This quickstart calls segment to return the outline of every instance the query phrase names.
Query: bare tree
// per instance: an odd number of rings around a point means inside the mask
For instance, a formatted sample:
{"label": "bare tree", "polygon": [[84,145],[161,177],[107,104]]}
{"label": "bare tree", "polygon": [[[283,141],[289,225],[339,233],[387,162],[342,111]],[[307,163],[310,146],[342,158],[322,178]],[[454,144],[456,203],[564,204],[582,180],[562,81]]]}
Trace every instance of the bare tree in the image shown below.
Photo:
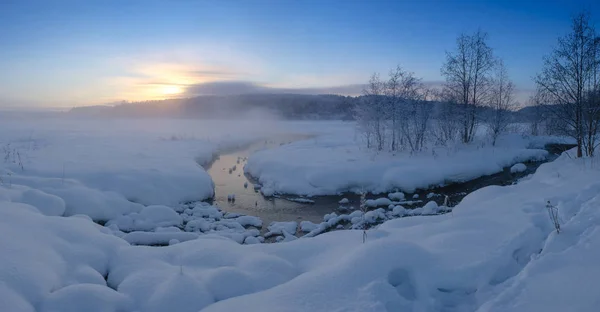
{"label": "bare tree", "polygon": [[401,131],[404,139],[410,148],[412,152],[417,152],[422,150],[425,144],[427,131],[432,110],[432,105],[426,101],[429,99],[430,91],[422,84],[420,79],[417,79],[412,81],[414,83],[407,85],[411,87],[408,88],[410,96],[405,98],[404,113],[405,119],[401,124]]}
{"label": "bare tree", "polygon": [[367,146],[371,148],[371,137],[373,137],[378,151],[381,151],[385,145],[385,128],[386,118],[385,114],[386,106],[384,95],[384,85],[380,78],[379,74],[375,73],[371,76],[369,83],[363,91],[364,96],[362,101],[356,108],[355,112],[356,118],[361,129],[366,134],[367,142]]}
{"label": "bare tree", "polygon": [[497,139],[501,133],[505,132],[509,125],[510,121],[510,111],[515,107],[514,96],[514,83],[509,79],[507,70],[503,63],[500,59],[494,69],[494,75],[490,80],[490,93],[488,105],[492,110],[488,116],[488,128],[492,141],[492,145],[496,144]]}
{"label": "bare tree", "polygon": [[486,33],[479,30],[471,35],[462,34],[457,39],[457,47],[454,53],[446,52],[446,61],[441,70],[441,74],[446,78],[445,88],[451,93],[462,111],[461,120],[462,127],[461,132],[462,141],[467,143],[473,140],[478,119],[476,107],[485,103],[488,96],[490,87],[489,76],[494,64],[493,50],[488,46]]}
{"label": "bare tree", "polygon": [[426,90],[421,79],[416,77],[414,73],[405,70],[398,66],[390,74],[390,79],[388,83],[388,93],[393,105],[388,112],[393,116],[392,129],[394,138],[399,138],[400,142],[404,142],[410,147],[411,151],[418,151],[422,149],[425,140],[425,136],[429,114],[428,105],[424,103],[424,98]]}
{"label": "bare tree", "polygon": [[420,151],[424,146],[431,109],[431,105],[425,102],[429,92],[424,86],[420,78],[416,77],[414,73],[405,70],[398,66],[390,71],[388,81],[382,82],[377,74],[372,75],[368,85],[363,92],[363,101],[356,108],[356,116],[360,129],[367,139],[367,146],[371,148],[371,138],[373,138],[377,150],[382,151],[388,142],[386,134],[391,133],[390,147],[392,151],[397,150],[405,143],[413,151]]}
{"label": "bare tree", "polygon": [[582,157],[585,148],[586,154],[590,156],[594,154],[600,111],[598,100],[599,84],[600,50],[600,41],[593,27],[590,23],[590,14],[582,13],[573,18],[571,33],[559,39],[557,45],[551,55],[545,58],[543,70],[535,79],[539,92],[543,94],[548,110],[554,119],[561,122],[556,123],[563,134],[573,137],[577,143],[577,157]]}
{"label": "bare tree", "polygon": [[398,140],[397,131],[399,123],[402,119],[401,98],[401,83],[403,78],[404,72],[400,66],[397,66],[395,69],[390,71],[388,80],[385,84],[385,90],[386,100],[388,104],[387,110],[388,110],[391,121],[391,130],[392,135],[391,142],[391,150],[394,151],[398,148]]}
{"label": "bare tree", "polygon": [[537,92],[531,96],[528,100],[528,106],[532,107],[531,113],[527,116],[530,124],[530,134],[536,136],[541,135],[545,131],[544,123],[547,119],[545,110],[543,106],[544,101],[541,94]]}
{"label": "bare tree", "polygon": [[434,112],[435,123],[433,129],[433,134],[435,137],[437,144],[446,145],[450,142],[457,140],[460,129],[461,128],[459,114],[461,113],[458,109],[457,102],[453,94],[446,89],[441,90],[432,90],[432,95],[433,99],[436,104]]}

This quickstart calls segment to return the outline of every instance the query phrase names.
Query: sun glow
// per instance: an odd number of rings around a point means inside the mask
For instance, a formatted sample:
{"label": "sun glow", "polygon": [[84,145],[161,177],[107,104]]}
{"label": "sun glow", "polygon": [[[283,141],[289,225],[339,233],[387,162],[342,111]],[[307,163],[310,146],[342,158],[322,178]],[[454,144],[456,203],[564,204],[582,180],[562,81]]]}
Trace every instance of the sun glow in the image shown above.
{"label": "sun glow", "polygon": [[164,95],[173,95],[183,93],[183,88],[179,86],[173,85],[163,85],[165,86],[160,86],[159,93],[163,94]]}

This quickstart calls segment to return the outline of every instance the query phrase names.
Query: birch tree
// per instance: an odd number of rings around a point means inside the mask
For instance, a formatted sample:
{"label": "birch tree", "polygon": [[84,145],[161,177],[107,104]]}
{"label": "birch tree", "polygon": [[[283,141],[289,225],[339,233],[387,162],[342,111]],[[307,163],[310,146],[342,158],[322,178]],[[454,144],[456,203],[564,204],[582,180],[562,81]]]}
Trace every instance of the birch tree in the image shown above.
{"label": "birch tree", "polygon": [[590,14],[583,13],[573,17],[571,32],[565,36],[558,39],[557,45],[549,56],[545,57],[543,69],[535,79],[539,92],[544,95],[545,103],[552,118],[560,121],[557,125],[563,134],[573,137],[577,143],[577,157],[582,157],[584,152],[589,156],[593,156],[599,129],[600,115],[600,105],[598,97],[599,92],[600,50],[600,40],[590,22]]}
{"label": "birch tree", "polygon": [[514,90],[515,88],[513,82],[509,79],[507,70],[503,62],[498,60],[494,70],[494,75],[490,80],[490,95],[488,104],[491,109],[491,111],[488,117],[488,130],[492,139],[492,145],[495,145],[498,137],[508,128],[510,121],[510,111],[515,107],[514,96]]}
{"label": "birch tree", "polygon": [[495,62],[492,49],[487,44],[488,37],[486,33],[479,30],[471,35],[462,34],[457,39],[455,52],[446,52],[446,61],[441,70],[441,74],[445,77],[445,89],[456,99],[462,113],[460,114],[461,132],[462,142],[467,143],[473,140],[478,121],[477,112],[477,106],[483,105],[486,101],[490,90],[490,81],[489,77]]}

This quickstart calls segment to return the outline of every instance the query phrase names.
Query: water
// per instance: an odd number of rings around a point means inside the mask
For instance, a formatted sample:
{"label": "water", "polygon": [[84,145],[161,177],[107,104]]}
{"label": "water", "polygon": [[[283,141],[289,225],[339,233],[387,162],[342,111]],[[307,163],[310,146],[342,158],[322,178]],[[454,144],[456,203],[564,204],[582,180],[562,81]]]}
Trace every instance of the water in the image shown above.
{"label": "water", "polygon": [[[341,196],[322,196],[310,199],[315,200],[315,204],[293,202],[284,198],[298,198],[298,196],[281,196],[281,198],[266,198],[257,190],[253,186],[257,183],[252,178],[244,174],[243,168],[247,161],[247,157],[259,150],[277,147],[295,141],[312,138],[306,135],[282,135],[273,137],[268,140],[257,142],[243,149],[220,155],[207,169],[215,184],[215,196],[212,202],[225,211],[260,217],[266,225],[273,221],[298,221],[307,220],[317,223],[322,222],[323,216],[337,209]],[[229,194],[235,194],[235,201],[228,201]],[[229,170],[235,166],[236,168],[230,174]],[[247,187],[243,186],[247,183]]]}
{"label": "water", "polygon": [[[284,198],[299,198],[293,195],[287,196],[283,195],[279,198],[265,198],[259,191],[254,189],[256,182],[252,178],[244,174],[243,168],[251,154],[259,150],[277,147],[291,142],[311,138],[306,135],[282,135],[252,144],[248,147],[219,156],[207,169],[215,184],[215,196],[212,202],[225,211],[260,217],[266,226],[273,221],[298,221],[307,220],[317,223],[322,222],[324,215],[338,210],[338,202],[343,198],[349,198],[351,210],[358,209],[359,205],[359,195],[350,193],[333,196],[317,196],[309,198],[315,203],[300,203],[287,200]],[[415,203],[415,208],[424,205],[427,201],[434,200],[441,206],[447,194],[452,206],[457,204],[468,194],[480,188],[491,185],[507,185],[512,184],[527,175],[533,173],[544,162],[556,159],[556,154],[568,149],[570,145],[555,144],[545,147],[550,153],[550,157],[546,161],[525,163],[528,169],[524,172],[511,174],[508,166],[502,172],[461,183],[455,183],[440,187],[431,188],[426,190],[418,190],[414,193],[406,195],[407,200],[411,200],[415,194],[424,202]],[[367,198],[385,197],[387,194],[368,194]],[[431,192],[442,195],[430,198],[426,196]],[[227,200],[230,194],[235,194],[235,201]],[[235,166],[235,170],[228,171]],[[405,208],[412,208],[408,204]],[[247,183],[247,187],[243,186]]]}

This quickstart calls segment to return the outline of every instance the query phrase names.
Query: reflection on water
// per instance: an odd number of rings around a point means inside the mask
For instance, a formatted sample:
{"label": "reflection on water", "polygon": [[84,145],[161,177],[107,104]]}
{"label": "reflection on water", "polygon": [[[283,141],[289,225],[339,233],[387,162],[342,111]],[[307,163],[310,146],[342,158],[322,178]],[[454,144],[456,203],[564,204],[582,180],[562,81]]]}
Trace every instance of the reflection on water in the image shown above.
{"label": "reflection on water", "polygon": [[[261,218],[265,226],[274,221],[298,221],[307,220],[318,223],[322,222],[323,216],[336,210],[341,196],[320,196],[313,199],[315,203],[300,203],[287,200],[283,198],[266,198],[253,186],[257,183],[245,175],[243,169],[249,156],[256,151],[275,147],[295,141],[312,138],[306,135],[284,135],[273,137],[264,141],[257,142],[244,149],[221,155],[213,162],[208,170],[215,184],[215,194],[214,203],[224,211],[256,216]],[[228,200],[229,195],[235,195],[235,201]],[[298,196],[290,196],[290,198],[298,198]]]}

